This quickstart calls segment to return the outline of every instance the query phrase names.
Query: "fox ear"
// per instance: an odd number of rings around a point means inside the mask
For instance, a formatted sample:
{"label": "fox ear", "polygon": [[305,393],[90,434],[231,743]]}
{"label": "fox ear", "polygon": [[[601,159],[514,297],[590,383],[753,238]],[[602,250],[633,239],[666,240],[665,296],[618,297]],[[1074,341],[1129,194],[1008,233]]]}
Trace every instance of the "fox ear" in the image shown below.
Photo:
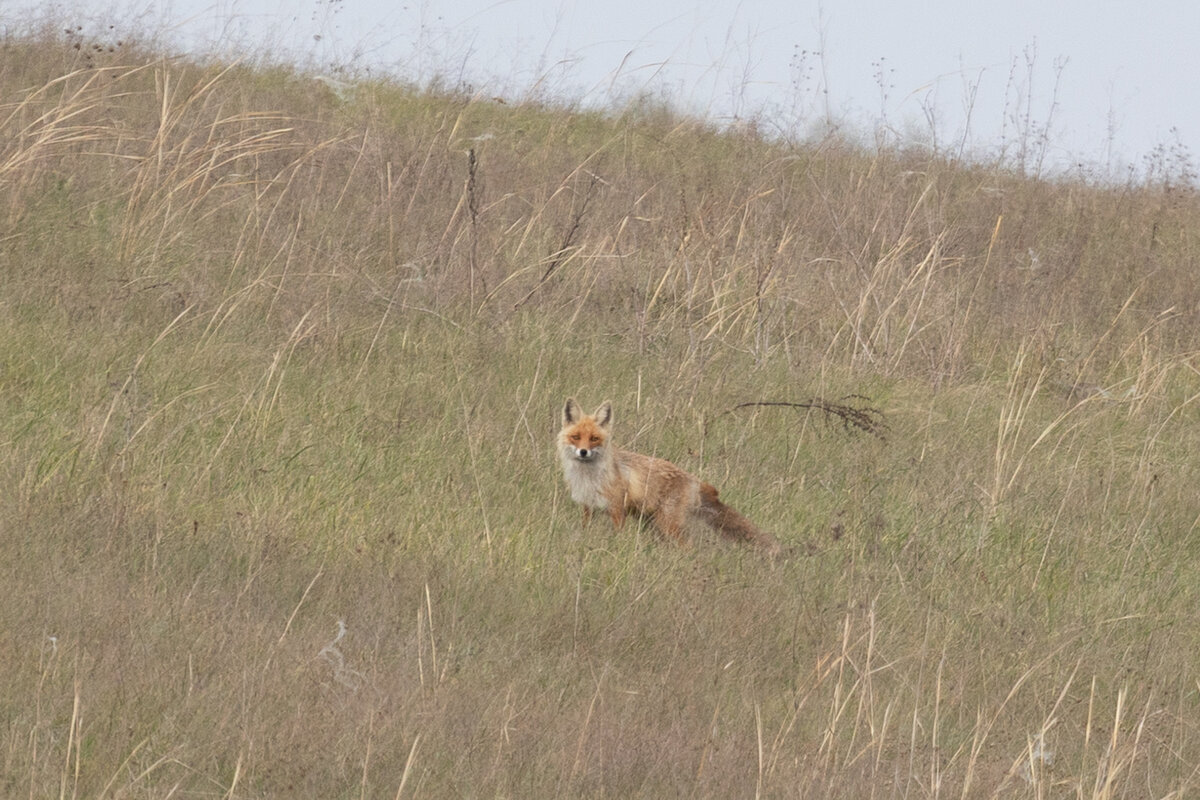
{"label": "fox ear", "polygon": [[582,415],[580,407],[574,398],[572,397],[567,399],[563,411],[563,419],[564,425],[574,424]]}
{"label": "fox ear", "polygon": [[605,401],[597,410],[594,415],[597,423],[600,427],[607,427],[612,420],[612,410],[610,401]]}

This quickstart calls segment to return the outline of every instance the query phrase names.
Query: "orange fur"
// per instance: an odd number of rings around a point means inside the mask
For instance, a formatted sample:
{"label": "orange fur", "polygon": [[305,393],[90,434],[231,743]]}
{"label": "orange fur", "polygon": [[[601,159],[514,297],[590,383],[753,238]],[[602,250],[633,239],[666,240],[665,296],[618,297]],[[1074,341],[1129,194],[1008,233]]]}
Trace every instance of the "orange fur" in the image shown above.
{"label": "orange fur", "polygon": [[702,521],[726,538],[763,547],[774,554],[780,550],[778,542],[739,513],[719,500],[717,490],[666,460],[618,449],[610,444],[611,404],[606,401],[593,415],[585,415],[576,401],[570,397],[563,408],[563,425],[559,438],[559,452],[565,479],[573,499],[583,506],[585,522],[590,520],[593,511],[607,511],[615,527],[621,527],[627,514],[632,512],[650,516],[664,536],[681,543],[685,541],[685,526],[690,517]]}

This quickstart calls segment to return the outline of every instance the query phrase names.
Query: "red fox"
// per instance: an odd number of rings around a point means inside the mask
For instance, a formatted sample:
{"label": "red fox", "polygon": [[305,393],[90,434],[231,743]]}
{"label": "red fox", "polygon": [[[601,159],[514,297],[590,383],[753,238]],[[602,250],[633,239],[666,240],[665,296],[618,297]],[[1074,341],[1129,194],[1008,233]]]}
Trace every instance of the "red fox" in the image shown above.
{"label": "red fox", "polygon": [[779,543],[744,516],[718,499],[718,491],[668,461],[619,449],[609,444],[612,404],[606,400],[593,415],[584,415],[575,398],[568,398],[563,409],[563,426],[559,440],[559,451],[565,478],[573,499],[584,507],[584,521],[588,523],[594,510],[607,511],[615,527],[620,529],[629,510],[651,516],[659,530],[666,536],[680,543],[684,542],[684,527],[689,517],[701,520],[727,539],[757,545],[775,556],[780,550]]}

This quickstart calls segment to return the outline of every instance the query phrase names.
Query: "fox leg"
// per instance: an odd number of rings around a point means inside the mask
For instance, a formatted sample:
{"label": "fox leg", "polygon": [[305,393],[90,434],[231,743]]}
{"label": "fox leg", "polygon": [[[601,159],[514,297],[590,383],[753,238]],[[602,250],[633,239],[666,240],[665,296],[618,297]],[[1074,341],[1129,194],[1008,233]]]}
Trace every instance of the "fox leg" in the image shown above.
{"label": "fox leg", "polygon": [[609,514],[615,529],[619,530],[623,527],[625,512],[624,508],[621,506],[610,504],[609,509]]}
{"label": "fox leg", "polygon": [[686,515],[686,509],[681,505],[672,503],[660,507],[653,515],[654,521],[661,533],[667,538],[681,545],[686,544],[686,539],[684,535],[684,526]]}

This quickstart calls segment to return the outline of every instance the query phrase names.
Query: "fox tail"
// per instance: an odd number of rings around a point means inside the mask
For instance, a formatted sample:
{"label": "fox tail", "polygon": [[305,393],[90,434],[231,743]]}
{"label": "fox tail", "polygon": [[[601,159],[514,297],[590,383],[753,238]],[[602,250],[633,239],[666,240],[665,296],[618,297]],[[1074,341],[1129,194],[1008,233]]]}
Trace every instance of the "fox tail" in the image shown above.
{"label": "fox tail", "polygon": [[721,502],[718,498],[718,490],[710,484],[702,483],[700,489],[700,514],[706,523],[724,537],[734,541],[752,544],[761,547],[774,556],[782,551],[780,544],[773,536],[759,528],[746,517],[733,508]]}

